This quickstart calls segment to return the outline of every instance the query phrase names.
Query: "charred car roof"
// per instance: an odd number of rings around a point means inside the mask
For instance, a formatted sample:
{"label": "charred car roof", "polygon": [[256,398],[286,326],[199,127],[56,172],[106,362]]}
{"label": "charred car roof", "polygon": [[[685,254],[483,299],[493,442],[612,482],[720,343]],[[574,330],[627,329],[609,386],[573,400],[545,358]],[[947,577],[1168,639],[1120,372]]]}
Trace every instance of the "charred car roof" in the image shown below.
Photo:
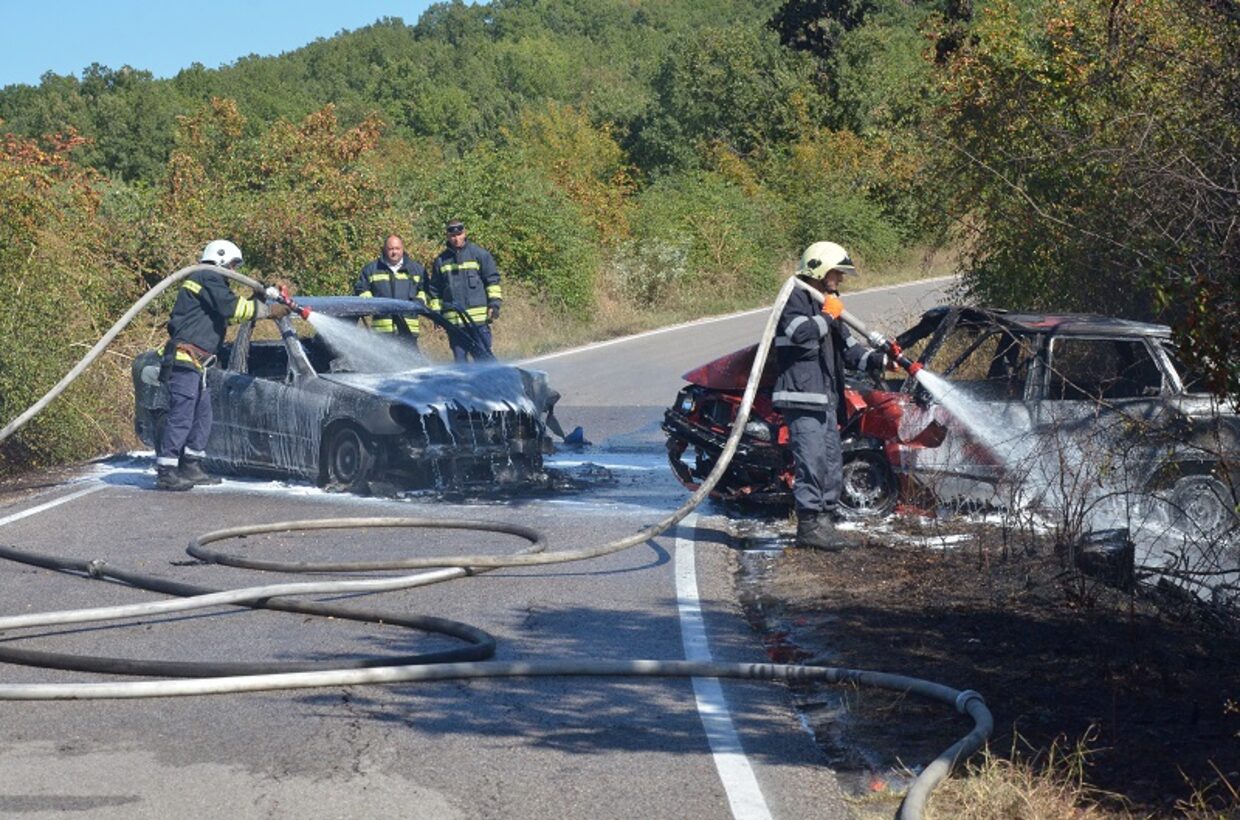
{"label": "charred car roof", "polygon": [[906,345],[932,332],[954,313],[956,324],[982,326],[999,325],[1021,334],[1053,333],[1057,335],[1170,338],[1170,328],[1165,325],[1141,322],[1093,314],[1073,313],[1035,313],[1013,312],[1000,309],[948,305],[934,308],[925,312],[918,324],[900,335],[900,344]]}

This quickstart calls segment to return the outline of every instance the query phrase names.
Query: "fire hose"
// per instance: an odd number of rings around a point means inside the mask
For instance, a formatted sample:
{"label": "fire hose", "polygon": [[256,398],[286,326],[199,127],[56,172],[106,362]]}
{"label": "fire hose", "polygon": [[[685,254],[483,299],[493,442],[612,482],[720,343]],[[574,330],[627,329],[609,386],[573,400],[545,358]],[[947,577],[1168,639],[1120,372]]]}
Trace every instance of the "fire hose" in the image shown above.
{"label": "fire hose", "polygon": [[[134,605],[0,617],[0,630],[102,621],[213,607],[228,604],[324,614],[321,605],[295,604],[289,596],[402,590],[502,567],[545,565],[600,557],[639,545],[669,530],[706,499],[728,467],[743,434],[780,315],[793,287],[806,285],[791,276],[780,291],[765,326],[732,431],[711,473],[678,510],[634,534],[599,546],[549,552],[543,549],[541,536],[523,528],[480,521],[409,518],[345,518],[291,521],[236,527],[207,533],[190,542],[189,553],[205,560],[237,566],[293,572],[436,568],[430,572],[379,579],[277,584],[218,592],[147,579],[98,562],[75,563],[10,549],[0,550],[0,557],[154,589],[183,598]],[[991,715],[979,693],[903,675],[816,665],[717,663],[658,660],[615,661],[577,660],[519,663],[438,658],[384,658],[379,666],[290,671],[271,667],[243,672],[177,668],[160,662],[130,662],[128,674],[180,676],[195,675],[196,679],[74,684],[0,684],[0,700],[61,700],[166,697],[463,678],[575,676],[707,677],[865,685],[911,694],[950,705],[973,720],[973,729],[926,766],[908,789],[897,816],[903,820],[919,818],[930,793],[956,765],[981,747],[994,725]],[[488,529],[518,535],[532,542],[526,549],[508,556],[476,555],[408,559],[398,562],[339,562],[328,564],[259,562],[207,549],[207,544],[262,533],[362,527],[398,527]],[[200,270],[210,269],[257,290],[263,285],[234,271],[198,264],[169,276],[139,300],[50,392],[0,432],[0,444],[64,390],[158,294]],[[452,634],[470,642],[470,657],[490,657],[495,643],[482,631],[441,619],[405,618],[402,625]],[[37,653],[24,653],[34,665],[49,666],[80,661]],[[885,341],[850,315],[845,321],[879,348]],[[386,620],[392,616],[350,611],[338,616],[364,620]],[[97,669],[109,659],[93,659],[85,668]],[[905,366],[899,350],[886,349],[893,359]],[[10,651],[8,661],[25,664]]]}

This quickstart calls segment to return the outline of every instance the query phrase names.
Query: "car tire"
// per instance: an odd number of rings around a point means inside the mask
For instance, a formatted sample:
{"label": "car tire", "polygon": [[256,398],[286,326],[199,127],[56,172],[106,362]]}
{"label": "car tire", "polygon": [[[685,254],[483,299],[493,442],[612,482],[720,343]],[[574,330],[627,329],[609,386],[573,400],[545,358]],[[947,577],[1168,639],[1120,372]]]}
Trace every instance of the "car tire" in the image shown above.
{"label": "car tire", "polygon": [[898,483],[889,463],[881,452],[869,450],[844,452],[843,477],[840,507],[845,516],[862,518],[880,516],[890,513],[898,501]]}
{"label": "car tire", "polygon": [[366,492],[377,461],[376,448],[370,436],[355,426],[348,425],[337,428],[330,434],[325,455],[326,476],[329,487],[340,487],[353,492]]}
{"label": "car tire", "polygon": [[1192,536],[1203,536],[1211,539],[1220,537],[1240,525],[1232,493],[1218,478],[1207,475],[1193,475],[1180,478],[1173,486],[1168,500],[1172,510],[1172,520],[1175,525]]}

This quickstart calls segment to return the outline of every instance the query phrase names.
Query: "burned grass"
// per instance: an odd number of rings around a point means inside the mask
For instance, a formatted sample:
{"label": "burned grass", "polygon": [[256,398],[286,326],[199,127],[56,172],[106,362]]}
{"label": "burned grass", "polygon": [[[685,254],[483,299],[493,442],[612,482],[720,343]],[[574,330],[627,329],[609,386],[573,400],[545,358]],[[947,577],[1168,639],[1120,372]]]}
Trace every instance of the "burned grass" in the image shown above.
{"label": "burned grass", "polygon": [[[854,534],[855,546],[836,555],[788,549],[766,567],[759,582],[767,605],[750,619],[766,634],[772,656],[783,661],[819,656],[828,664],[912,675],[983,693],[995,718],[991,759],[1040,761],[1064,746],[1083,749],[1077,802],[1141,816],[1182,816],[1192,807],[1230,814],[1240,811],[1233,789],[1240,779],[1240,629],[1236,624],[1199,616],[1201,609],[1181,596],[1156,591],[1130,594],[1106,587],[1064,567],[1051,543],[1031,543],[1014,550],[996,530],[983,528],[947,549],[893,544],[891,533],[873,537]],[[926,763],[964,732],[964,719],[939,707],[868,690],[841,692],[822,689],[795,692],[799,705],[835,767],[862,792],[898,785],[900,767]]]}

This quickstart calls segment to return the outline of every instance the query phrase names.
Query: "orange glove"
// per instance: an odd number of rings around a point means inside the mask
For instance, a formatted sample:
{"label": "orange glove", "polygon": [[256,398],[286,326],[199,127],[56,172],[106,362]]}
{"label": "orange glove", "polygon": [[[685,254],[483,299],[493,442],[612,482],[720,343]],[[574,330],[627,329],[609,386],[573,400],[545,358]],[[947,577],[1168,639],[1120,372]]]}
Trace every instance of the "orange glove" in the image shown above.
{"label": "orange glove", "polygon": [[843,303],[837,295],[829,293],[825,295],[824,301],[822,307],[822,313],[829,316],[833,319],[839,319],[844,309]]}

